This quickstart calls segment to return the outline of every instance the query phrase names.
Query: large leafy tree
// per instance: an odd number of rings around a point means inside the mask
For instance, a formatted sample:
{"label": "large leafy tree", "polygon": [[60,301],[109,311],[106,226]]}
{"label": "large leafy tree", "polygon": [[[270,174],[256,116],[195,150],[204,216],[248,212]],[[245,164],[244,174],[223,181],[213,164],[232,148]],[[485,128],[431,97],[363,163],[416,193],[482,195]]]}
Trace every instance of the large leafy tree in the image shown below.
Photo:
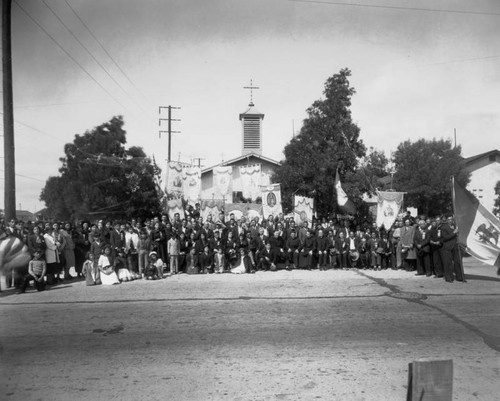
{"label": "large leafy tree", "polygon": [[315,198],[317,210],[322,215],[337,211],[335,189],[335,174],[338,167],[347,194],[360,205],[359,195],[367,188],[361,188],[357,185],[350,185],[350,179],[357,168],[359,159],[365,155],[366,149],[363,143],[359,138],[360,129],[352,120],[350,108],[351,104],[351,98],[356,91],[350,86],[349,79],[351,73],[349,69],[343,69],[326,80],[323,93],[324,98],[315,101],[307,110],[307,117],[304,121],[300,133],[291,140],[284,150],[285,158],[273,177],[273,181],[281,184],[283,195],[284,210],[291,210],[293,194],[311,196]]}
{"label": "large leafy tree", "polygon": [[138,147],[125,148],[126,140],[126,133],[123,128],[123,118],[119,116],[81,135],[75,135],[74,141],[65,145],[65,157],[61,158],[62,166],[59,170],[61,176],[49,178],[39,198],[45,202],[50,216],[60,219],[79,219],[94,216],[111,216],[121,218],[133,216],[144,217],[158,211],[158,201],[153,180],[153,165],[142,149]]}
{"label": "large leafy tree", "polygon": [[420,213],[433,216],[452,211],[452,192],[451,177],[454,176],[458,183],[465,187],[469,181],[470,174],[464,168],[460,145],[454,148],[450,140],[429,140],[421,139],[415,142],[408,140],[401,143],[393,155],[395,168],[394,183],[395,190],[406,192],[405,199],[405,205],[416,207]]}

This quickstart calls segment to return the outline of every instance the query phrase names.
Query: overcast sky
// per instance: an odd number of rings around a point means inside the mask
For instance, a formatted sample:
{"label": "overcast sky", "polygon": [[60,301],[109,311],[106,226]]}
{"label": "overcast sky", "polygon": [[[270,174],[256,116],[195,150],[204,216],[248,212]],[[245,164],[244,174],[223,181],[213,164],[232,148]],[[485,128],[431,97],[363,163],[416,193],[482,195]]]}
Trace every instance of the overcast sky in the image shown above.
{"label": "overcast sky", "polygon": [[[500,5],[497,0],[420,0],[372,0],[346,1],[226,0],[16,0],[12,8],[12,22],[17,184],[17,204],[30,211],[41,210],[40,192],[49,176],[58,175],[64,144],[115,115],[124,115],[129,146],[142,146],[147,154],[163,162],[167,156],[168,139],[158,137],[158,105],[179,106],[172,117],[182,119],[172,127],[182,133],[173,134],[172,157],[187,162],[199,157],[207,167],[241,154],[241,129],[239,114],[247,108],[251,94],[242,88],[252,82],[261,89],[254,91],[254,104],[264,115],[264,155],[277,160],[282,160],[284,146],[300,128],[306,110],[314,100],[321,98],[325,80],[345,67],[352,70],[351,84],[356,90],[352,103],[352,117],[361,129],[361,137],[365,144],[384,151],[389,156],[404,139],[453,138],[454,128],[465,157],[500,148]],[[3,179],[0,179],[0,205],[3,209]]]}

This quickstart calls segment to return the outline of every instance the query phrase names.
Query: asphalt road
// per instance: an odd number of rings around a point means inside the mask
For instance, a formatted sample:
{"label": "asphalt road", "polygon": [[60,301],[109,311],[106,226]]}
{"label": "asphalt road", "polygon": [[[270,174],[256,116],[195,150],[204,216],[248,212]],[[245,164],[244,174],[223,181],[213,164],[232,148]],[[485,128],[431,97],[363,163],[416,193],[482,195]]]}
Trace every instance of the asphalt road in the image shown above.
{"label": "asphalt road", "polygon": [[467,283],[448,283],[399,271],[284,271],[242,275],[177,276],[154,282],[142,280],[110,287],[86,287],[83,281],[60,285],[41,293],[32,290],[18,296],[11,290],[0,293],[0,400],[406,400],[409,362],[419,359],[454,359],[453,400],[498,400],[500,369],[500,278],[494,269],[466,259]]}

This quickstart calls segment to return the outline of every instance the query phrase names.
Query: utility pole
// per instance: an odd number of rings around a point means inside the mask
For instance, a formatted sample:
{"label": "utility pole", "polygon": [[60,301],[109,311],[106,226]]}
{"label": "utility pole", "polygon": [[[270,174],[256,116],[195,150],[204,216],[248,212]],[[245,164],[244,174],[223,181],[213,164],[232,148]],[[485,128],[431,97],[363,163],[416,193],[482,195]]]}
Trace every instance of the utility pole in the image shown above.
{"label": "utility pole", "polygon": [[[171,122],[174,121],[182,121],[179,119],[172,119],[171,115],[172,111],[172,109],[180,109],[180,107],[174,107],[170,105],[168,106],[159,106],[159,112],[160,116],[159,121],[159,128],[160,126],[159,135],[161,139],[161,133],[168,133],[168,160],[170,163],[171,159],[171,134],[174,133],[180,133],[180,131],[172,131],[171,126]],[[166,118],[161,118],[162,109],[167,109],[168,111],[168,117]],[[161,130],[162,125],[162,121],[167,121],[168,123],[168,130]]]}
{"label": "utility pole", "polygon": [[204,158],[193,158],[194,161],[198,161],[197,162],[198,167],[201,167],[201,161],[206,159]]}
{"label": "utility pole", "polygon": [[4,198],[4,217],[6,222],[16,217],[15,176],[15,157],[14,134],[13,100],[12,77],[11,27],[11,10],[12,0],[2,0],[2,56],[3,78],[3,113],[4,135],[4,174],[5,179]]}

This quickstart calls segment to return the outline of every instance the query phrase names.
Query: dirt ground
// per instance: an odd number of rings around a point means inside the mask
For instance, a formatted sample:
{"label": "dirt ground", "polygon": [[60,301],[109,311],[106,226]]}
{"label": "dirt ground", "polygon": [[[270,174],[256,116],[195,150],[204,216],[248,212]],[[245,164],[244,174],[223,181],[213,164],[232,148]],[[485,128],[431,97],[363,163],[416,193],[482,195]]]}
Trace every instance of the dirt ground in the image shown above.
{"label": "dirt ground", "polygon": [[20,296],[12,290],[0,292],[0,400],[368,400],[406,400],[409,362],[419,359],[452,359],[454,365],[453,400],[497,400],[500,366],[500,278],[495,269],[466,258],[467,283],[447,283],[441,279],[419,277],[404,271],[292,271],[264,272],[251,275],[179,275],[155,282],[142,280],[109,287],[86,287],[83,281],[65,283],[38,294],[33,288]]}

